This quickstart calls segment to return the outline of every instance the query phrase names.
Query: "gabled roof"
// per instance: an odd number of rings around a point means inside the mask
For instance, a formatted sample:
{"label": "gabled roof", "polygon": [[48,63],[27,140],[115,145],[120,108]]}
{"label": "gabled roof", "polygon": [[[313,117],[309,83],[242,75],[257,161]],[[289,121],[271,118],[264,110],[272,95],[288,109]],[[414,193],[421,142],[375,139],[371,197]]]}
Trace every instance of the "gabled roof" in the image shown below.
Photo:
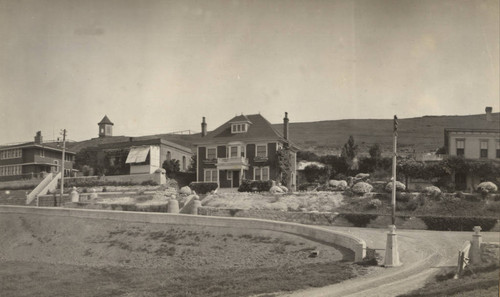
{"label": "gabled roof", "polygon": [[251,123],[251,122],[248,118],[247,116],[242,114],[243,115],[236,116],[229,122],[232,123],[239,123],[244,122]]}
{"label": "gabled roof", "polygon": [[[233,118],[207,134],[206,136],[199,139],[198,143],[225,143],[233,141],[248,141],[271,140],[286,142],[290,143],[291,146],[296,147],[293,143],[284,139],[283,134],[274,128],[270,122],[265,119],[261,114],[254,114],[252,115],[240,115]],[[251,123],[248,128],[247,132],[243,133],[231,133],[231,123],[237,122],[241,122],[243,121],[248,121]]]}
{"label": "gabled roof", "polygon": [[106,116],[108,115],[105,115],[102,120],[98,123],[98,125],[105,124],[115,125],[109,120],[110,119]]}

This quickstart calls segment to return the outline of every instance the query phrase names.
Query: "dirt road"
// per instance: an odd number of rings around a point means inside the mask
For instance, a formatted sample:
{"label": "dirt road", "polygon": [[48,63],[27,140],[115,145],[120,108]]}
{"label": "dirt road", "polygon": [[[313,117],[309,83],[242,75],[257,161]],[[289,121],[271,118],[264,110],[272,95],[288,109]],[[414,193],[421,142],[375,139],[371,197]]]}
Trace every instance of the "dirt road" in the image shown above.
{"label": "dirt road", "polygon": [[[370,296],[395,296],[406,293],[423,286],[428,278],[445,266],[456,266],[458,250],[466,240],[471,240],[473,232],[453,232],[410,230],[397,230],[398,235],[400,258],[404,265],[394,268],[388,268],[360,277],[337,284],[325,287],[299,291],[292,294],[285,294],[281,296],[292,296],[296,297],[303,296],[353,297]],[[349,228],[345,227],[332,227],[333,229],[350,233],[366,240],[368,248],[375,248],[383,258],[385,251],[386,235],[387,231],[382,229]],[[498,242],[500,238],[499,232],[483,232],[483,242]]]}

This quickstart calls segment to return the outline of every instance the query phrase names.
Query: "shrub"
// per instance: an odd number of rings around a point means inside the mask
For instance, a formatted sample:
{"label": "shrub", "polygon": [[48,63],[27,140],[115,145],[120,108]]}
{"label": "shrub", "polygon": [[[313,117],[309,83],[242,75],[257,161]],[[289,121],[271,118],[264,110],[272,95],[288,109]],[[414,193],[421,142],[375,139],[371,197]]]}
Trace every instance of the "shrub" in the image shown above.
{"label": "shrub", "polygon": [[351,223],[356,227],[366,227],[370,222],[370,221],[375,219],[379,216],[378,215],[370,214],[350,213],[346,213],[348,214],[340,214],[340,216],[344,218]]}
{"label": "shrub", "polygon": [[412,197],[412,195],[408,193],[403,193],[397,192],[396,195],[396,201],[399,202],[406,202],[410,201],[410,200]]}
{"label": "shrub", "polygon": [[352,187],[352,191],[357,194],[363,194],[371,192],[371,191],[373,188],[374,187],[369,184],[364,182],[359,182]]}
{"label": "shrub", "polygon": [[472,231],[474,226],[481,226],[483,231],[488,231],[494,227],[497,222],[497,218],[489,218],[467,217],[443,217],[427,216],[423,216],[419,218],[421,218],[427,226],[428,230],[447,231]]}
{"label": "shrub", "polygon": [[148,180],[144,181],[140,184],[144,186],[149,185],[154,186],[158,185],[158,183],[152,180]]}
{"label": "shrub", "polygon": [[369,208],[371,208],[378,209],[381,205],[382,207],[382,202],[378,199],[374,199],[370,200],[368,204]]}
{"label": "shrub", "polygon": [[317,183],[305,183],[300,185],[299,184],[298,190],[301,191],[310,191],[315,189],[319,186],[318,185]]}
{"label": "shrub", "polygon": [[490,201],[486,207],[486,209],[493,212],[500,213],[500,201],[492,201],[491,203]]}
{"label": "shrub", "polygon": [[189,186],[190,189],[194,191],[198,194],[205,194],[215,190],[218,188],[218,184],[217,183],[209,182],[192,182]]}
{"label": "shrub", "polygon": [[270,190],[272,186],[272,182],[271,180],[265,181],[259,181],[243,180],[239,188],[238,189],[239,192],[252,192],[256,191],[261,192],[266,192]]}

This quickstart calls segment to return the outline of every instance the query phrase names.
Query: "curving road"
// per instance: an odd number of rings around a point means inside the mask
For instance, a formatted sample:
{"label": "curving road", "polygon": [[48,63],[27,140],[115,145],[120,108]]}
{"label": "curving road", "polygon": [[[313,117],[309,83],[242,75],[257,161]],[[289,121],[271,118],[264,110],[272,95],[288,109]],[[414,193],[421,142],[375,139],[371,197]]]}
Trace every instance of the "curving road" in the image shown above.
{"label": "curving road", "polygon": [[[400,258],[403,265],[399,267],[379,269],[372,271],[366,275],[337,284],[320,288],[308,289],[280,296],[308,297],[313,296],[344,297],[379,296],[383,297],[400,295],[422,287],[428,278],[438,272],[440,268],[448,266],[456,266],[459,249],[465,240],[471,240],[473,232],[457,232],[413,230],[397,230],[399,246]],[[378,249],[378,253],[383,257],[385,252],[386,230],[380,229],[352,228],[344,227],[329,227],[336,230],[350,233],[365,240],[368,247]],[[500,238],[500,232],[483,232],[483,242],[498,242]]]}

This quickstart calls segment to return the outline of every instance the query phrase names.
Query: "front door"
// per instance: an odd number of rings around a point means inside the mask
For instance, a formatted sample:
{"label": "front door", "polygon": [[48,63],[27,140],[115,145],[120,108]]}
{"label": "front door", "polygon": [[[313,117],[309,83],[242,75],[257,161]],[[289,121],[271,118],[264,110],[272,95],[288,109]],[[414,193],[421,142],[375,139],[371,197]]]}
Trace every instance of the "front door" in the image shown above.
{"label": "front door", "polygon": [[239,175],[240,177],[240,171],[232,171],[232,185],[234,188],[238,188],[240,184]]}

